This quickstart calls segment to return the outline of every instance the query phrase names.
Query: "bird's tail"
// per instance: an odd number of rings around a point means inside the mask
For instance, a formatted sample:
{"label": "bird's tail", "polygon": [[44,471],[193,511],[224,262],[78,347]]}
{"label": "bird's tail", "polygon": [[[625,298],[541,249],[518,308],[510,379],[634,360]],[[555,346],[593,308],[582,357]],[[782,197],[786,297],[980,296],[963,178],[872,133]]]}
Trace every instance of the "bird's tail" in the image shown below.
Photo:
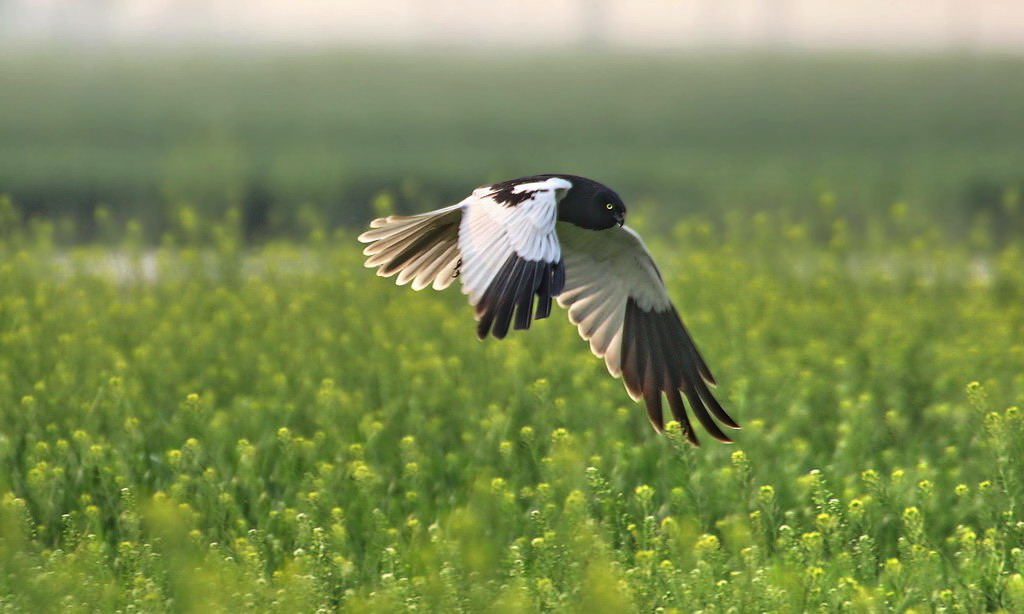
{"label": "bird's tail", "polygon": [[457,277],[460,258],[458,235],[462,213],[461,204],[434,211],[412,216],[390,216],[373,220],[370,225],[371,229],[361,234],[357,240],[368,244],[363,251],[368,258],[365,264],[368,268],[378,267],[377,274],[386,278],[398,273],[397,284],[403,285],[411,281],[413,290],[420,290],[430,285],[439,290],[446,288]]}

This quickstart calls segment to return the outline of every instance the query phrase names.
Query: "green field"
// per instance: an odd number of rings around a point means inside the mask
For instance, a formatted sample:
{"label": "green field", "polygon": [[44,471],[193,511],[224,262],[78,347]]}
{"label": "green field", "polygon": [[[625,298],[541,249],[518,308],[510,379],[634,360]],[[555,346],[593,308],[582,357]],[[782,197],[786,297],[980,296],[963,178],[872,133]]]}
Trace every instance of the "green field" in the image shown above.
{"label": "green field", "polygon": [[1021,611],[1024,607],[1024,340],[1024,245],[1017,239],[998,247],[979,229],[964,243],[952,243],[933,227],[915,227],[903,206],[878,217],[874,232],[856,237],[843,215],[823,204],[816,215],[817,230],[765,214],[721,224],[690,215],[651,243],[672,294],[720,382],[719,397],[743,426],[734,445],[687,446],[676,431],[658,437],[618,382],[610,379],[561,313],[503,341],[476,341],[471,311],[458,291],[412,293],[363,269],[354,230],[243,250],[235,224],[197,225],[188,213],[155,252],[129,231],[119,247],[60,249],[46,224],[22,227],[8,202],[0,206],[0,599],[4,611],[226,611],[678,611]]}
{"label": "green field", "polygon": [[[762,54],[462,56],[434,51],[419,57],[363,53],[184,55],[4,50],[0,57],[0,612],[479,612],[1024,611],[1024,91],[1021,57]],[[689,448],[674,429],[661,437],[558,310],[527,333],[479,343],[471,310],[458,290],[414,293],[366,270],[355,237],[376,213],[420,211],[457,201],[478,184],[541,172],[580,173],[618,189],[719,384],[717,395],[740,424],[736,444]]]}

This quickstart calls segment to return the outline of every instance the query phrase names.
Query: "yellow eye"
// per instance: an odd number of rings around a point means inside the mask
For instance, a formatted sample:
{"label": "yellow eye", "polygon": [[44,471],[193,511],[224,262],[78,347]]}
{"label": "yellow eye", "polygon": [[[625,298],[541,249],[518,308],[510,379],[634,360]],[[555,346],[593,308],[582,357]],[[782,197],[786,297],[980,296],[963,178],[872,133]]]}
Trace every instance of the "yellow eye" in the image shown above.
{"label": "yellow eye", "polygon": [[609,204],[606,204],[606,209],[610,210],[613,209],[613,205],[611,203],[607,203]]}

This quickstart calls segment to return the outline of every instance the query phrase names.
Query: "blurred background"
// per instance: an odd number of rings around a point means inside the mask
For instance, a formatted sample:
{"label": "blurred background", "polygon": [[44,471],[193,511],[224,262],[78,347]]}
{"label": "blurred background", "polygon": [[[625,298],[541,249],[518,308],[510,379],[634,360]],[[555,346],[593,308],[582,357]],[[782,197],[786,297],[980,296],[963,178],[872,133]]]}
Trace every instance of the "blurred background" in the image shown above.
{"label": "blurred background", "polygon": [[940,228],[954,240],[981,226],[997,237],[1023,231],[1018,211],[1024,168],[1024,5],[1014,0],[523,0],[474,3],[463,0],[311,0],[234,2],[226,0],[0,0],[0,194],[8,195],[23,219],[55,221],[58,240],[72,242],[102,239],[102,227],[136,221],[148,241],[159,241],[184,207],[202,219],[234,218],[249,241],[302,235],[314,227],[360,226],[377,212],[421,210],[457,201],[481,183],[542,172],[585,174],[615,187],[649,226],[669,224],[688,214],[714,219],[768,210],[799,221],[825,210],[843,215],[855,233],[894,211]]}

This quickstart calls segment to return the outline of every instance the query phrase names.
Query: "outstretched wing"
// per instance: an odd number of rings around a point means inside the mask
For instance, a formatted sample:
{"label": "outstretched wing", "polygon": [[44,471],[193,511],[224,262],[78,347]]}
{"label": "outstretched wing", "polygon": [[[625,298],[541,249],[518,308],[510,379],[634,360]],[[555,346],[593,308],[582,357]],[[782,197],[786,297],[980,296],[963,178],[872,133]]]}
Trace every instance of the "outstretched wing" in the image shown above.
{"label": "outstretched wing", "polygon": [[391,216],[371,221],[371,230],[362,233],[358,238],[361,242],[370,244],[362,251],[368,258],[365,264],[369,268],[378,267],[377,274],[386,277],[398,274],[397,283],[403,285],[411,281],[413,290],[420,290],[431,284],[437,291],[446,288],[455,278],[460,255],[458,243],[459,226],[462,216],[462,203],[441,209],[413,216]]}
{"label": "outstretched wing", "polygon": [[716,423],[715,419],[732,428],[740,428],[710,392],[709,385],[716,383],[669,298],[658,270],[640,237],[628,227],[597,231],[585,230],[568,223],[559,223],[558,228],[566,270],[566,287],[558,297],[558,304],[568,309],[569,318],[597,356],[604,358],[609,372],[615,377],[622,376],[627,390],[634,400],[644,399],[650,421],[658,432],[663,431],[662,394],[667,397],[674,419],[680,423],[690,441],[698,446],[698,440],[685,411],[683,394],[697,419],[712,436],[724,442],[732,441]]}
{"label": "outstretched wing", "polygon": [[573,185],[562,178],[533,177],[505,182],[480,188],[464,201],[458,243],[461,256],[460,275],[464,293],[468,295],[478,321],[477,335],[482,339],[490,333],[498,339],[505,337],[514,320],[514,329],[528,329],[533,318],[541,319],[550,316],[552,298],[561,292],[565,282],[565,270],[556,230],[558,202]]}

